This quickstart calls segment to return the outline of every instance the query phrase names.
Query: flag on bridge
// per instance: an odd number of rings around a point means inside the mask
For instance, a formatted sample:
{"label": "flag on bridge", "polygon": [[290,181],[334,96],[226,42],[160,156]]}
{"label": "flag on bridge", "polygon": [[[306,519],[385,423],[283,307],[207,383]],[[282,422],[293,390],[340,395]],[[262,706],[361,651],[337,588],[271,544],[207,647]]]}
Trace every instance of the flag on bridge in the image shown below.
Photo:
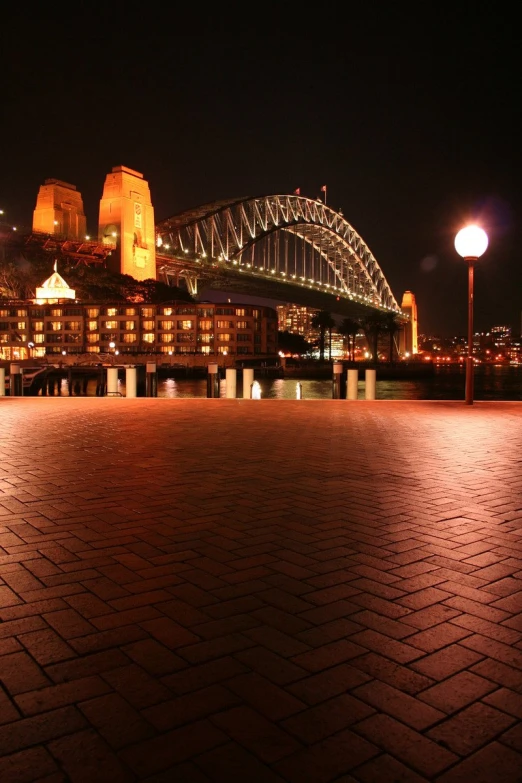
{"label": "flag on bridge", "polygon": [[296,195],[300,195],[300,188],[296,188],[293,193]]}
{"label": "flag on bridge", "polygon": [[326,194],[327,188],[326,184],[325,186],[324,184],[321,188],[321,192],[325,192]]}

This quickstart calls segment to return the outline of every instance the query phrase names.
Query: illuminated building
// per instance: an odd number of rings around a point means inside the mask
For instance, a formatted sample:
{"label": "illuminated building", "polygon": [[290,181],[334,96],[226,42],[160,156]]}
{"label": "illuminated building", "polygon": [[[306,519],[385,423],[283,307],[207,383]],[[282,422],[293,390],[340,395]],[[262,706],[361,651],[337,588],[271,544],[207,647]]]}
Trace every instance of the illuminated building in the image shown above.
{"label": "illuminated building", "polygon": [[414,294],[410,291],[406,291],[403,295],[401,306],[401,311],[410,317],[400,332],[399,339],[399,350],[402,355],[409,354],[418,354],[418,321],[417,306]]}
{"label": "illuminated building", "polygon": [[109,245],[116,244],[116,250],[108,259],[108,265],[113,271],[132,276],[136,280],[157,279],[154,212],[149,187],[142,174],[124,166],[116,166],[106,177],[102,197],[99,208],[99,241]]}
{"label": "illuminated building", "polygon": [[277,315],[274,309],[264,306],[237,303],[175,302],[152,304],[123,302],[111,303],[80,303],[65,297],[58,300],[54,297],[65,282],[60,278],[61,283],[54,288],[41,288],[48,294],[54,294],[44,303],[8,300],[0,301],[0,360],[7,361],[28,359],[60,354],[79,356],[86,353],[95,362],[97,356],[116,351],[120,354],[132,354],[136,359],[141,354],[155,354],[173,356],[192,354],[211,357],[217,355],[244,358],[259,356],[275,356],[277,351]]}
{"label": "illuminated building", "polygon": [[77,190],[75,186],[56,179],[47,179],[44,184],[40,187],[33,216],[33,232],[42,233],[53,235],[57,235],[65,239],[76,240],[84,240],[86,232],[86,221],[81,194]]}
{"label": "illuminated building", "polygon": [[54,271],[50,278],[43,282],[41,287],[36,287],[36,298],[33,300],[35,304],[53,304],[65,300],[75,300],[75,290],[70,288],[66,282],[57,271],[57,265],[55,261]]}

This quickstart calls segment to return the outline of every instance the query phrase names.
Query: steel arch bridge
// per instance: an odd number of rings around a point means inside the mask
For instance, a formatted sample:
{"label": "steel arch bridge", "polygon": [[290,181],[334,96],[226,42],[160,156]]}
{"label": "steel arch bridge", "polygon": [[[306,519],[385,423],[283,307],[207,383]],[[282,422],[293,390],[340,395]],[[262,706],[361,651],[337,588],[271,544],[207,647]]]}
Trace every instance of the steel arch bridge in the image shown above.
{"label": "steel arch bridge", "polygon": [[169,218],[156,225],[158,275],[168,282],[184,278],[190,293],[197,294],[199,280],[213,288],[230,289],[333,311],[360,318],[376,310],[403,314],[377,261],[365,242],[341,214],[329,208],[321,201],[294,194],[253,197],[216,201]]}

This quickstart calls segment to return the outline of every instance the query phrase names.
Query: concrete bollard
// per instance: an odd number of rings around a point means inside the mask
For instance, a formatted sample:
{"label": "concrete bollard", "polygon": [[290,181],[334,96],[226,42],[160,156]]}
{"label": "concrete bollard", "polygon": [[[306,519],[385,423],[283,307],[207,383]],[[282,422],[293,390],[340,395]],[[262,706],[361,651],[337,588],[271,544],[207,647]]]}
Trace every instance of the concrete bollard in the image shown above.
{"label": "concrete bollard", "polygon": [[6,385],[5,374],[5,368],[1,367],[0,368],[0,397],[5,396]]}
{"label": "concrete bollard", "polygon": [[226,398],[236,398],[237,384],[237,373],[236,369],[232,368],[226,368]]}
{"label": "concrete bollard", "polygon": [[376,370],[372,369],[366,369],[365,374],[365,400],[375,400],[376,396]]}
{"label": "concrete bollard", "polygon": [[137,372],[136,367],[126,367],[125,375],[126,377],[126,397],[131,398],[137,398]]}
{"label": "concrete bollard", "polygon": [[342,399],[342,373],[343,367],[342,363],[334,363],[333,366],[332,389],[332,399]]}
{"label": "concrete bollard", "polygon": [[118,369],[114,367],[108,367],[107,370],[107,395],[116,395],[118,392]]}
{"label": "concrete bollard", "polygon": [[243,398],[247,399],[251,398],[251,387],[254,381],[254,368],[243,368]]}
{"label": "concrete bollard", "polygon": [[156,362],[146,362],[146,397],[157,397],[157,379]]}
{"label": "concrete bollard", "polygon": [[219,382],[218,363],[211,363],[208,365],[207,386],[207,398],[219,398],[220,394]]}
{"label": "concrete bollard", "polygon": [[358,369],[347,369],[347,400],[357,400],[358,396]]}
{"label": "concrete bollard", "polygon": [[10,396],[23,396],[23,378],[21,368],[19,364],[13,363],[10,366]]}

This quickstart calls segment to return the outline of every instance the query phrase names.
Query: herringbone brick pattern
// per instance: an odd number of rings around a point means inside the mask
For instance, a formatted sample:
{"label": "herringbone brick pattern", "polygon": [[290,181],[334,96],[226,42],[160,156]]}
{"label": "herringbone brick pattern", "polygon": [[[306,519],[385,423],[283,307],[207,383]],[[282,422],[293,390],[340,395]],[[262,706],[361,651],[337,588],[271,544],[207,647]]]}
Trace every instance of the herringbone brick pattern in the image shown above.
{"label": "herringbone brick pattern", "polygon": [[423,783],[521,783],[522,772],[522,403],[292,401],[65,398],[4,398],[0,400],[0,776],[2,783],[33,781],[223,783]]}

